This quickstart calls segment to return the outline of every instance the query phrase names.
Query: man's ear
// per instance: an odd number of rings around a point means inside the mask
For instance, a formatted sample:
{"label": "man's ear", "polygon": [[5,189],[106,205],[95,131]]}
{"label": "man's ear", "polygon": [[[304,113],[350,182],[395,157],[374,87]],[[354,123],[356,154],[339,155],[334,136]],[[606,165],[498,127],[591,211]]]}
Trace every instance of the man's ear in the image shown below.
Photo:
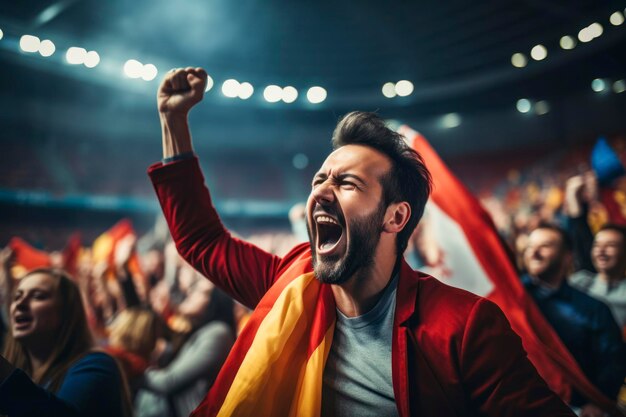
{"label": "man's ear", "polygon": [[389,233],[399,233],[406,225],[411,215],[411,207],[406,201],[391,204],[387,207],[384,219],[383,230]]}

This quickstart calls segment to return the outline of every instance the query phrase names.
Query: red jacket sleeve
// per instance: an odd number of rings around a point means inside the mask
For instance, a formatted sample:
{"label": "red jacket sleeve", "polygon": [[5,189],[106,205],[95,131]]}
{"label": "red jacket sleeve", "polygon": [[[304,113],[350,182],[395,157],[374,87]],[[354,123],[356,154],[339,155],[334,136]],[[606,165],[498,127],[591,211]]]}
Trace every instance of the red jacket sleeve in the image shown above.
{"label": "red jacket sleeve", "polygon": [[148,171],[173,238],[179,252],[186,261],[234,298],[253,309],[275,280],[282,259],[255,246],[232,236],[223,225],[213,205],[196,157],[164,165],[160,163],[152,165]]}
{"label": "red jacket sleeve", "polygon": [[575,415],[548,387],[529,360],[522,346],[520,338],[514,333],[502,311],[494,303],[481,298],[475,304],[468,317],[461,344],[460,365],[462,376],[471,401],[482,415],[495,417],[518,416],[571,416]]}

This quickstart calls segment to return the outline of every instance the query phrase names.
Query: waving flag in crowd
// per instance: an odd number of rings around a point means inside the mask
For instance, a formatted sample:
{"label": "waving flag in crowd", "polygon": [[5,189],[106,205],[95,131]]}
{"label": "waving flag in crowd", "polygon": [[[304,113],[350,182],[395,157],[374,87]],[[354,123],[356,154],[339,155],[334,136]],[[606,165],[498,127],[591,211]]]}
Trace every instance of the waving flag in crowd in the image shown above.
{"label": "waving flag in crowd", "polygon": [[10,241],[8,245],[14,253],[15,258],[14,267],[17,270],[13,272],[15,276],[20,276],[28,271],[33,269],[51,266],[51,260],[49,255],[47,252],[37,249],[19,237],[13,237]]}
{"label": "waving flag in crowd", "polygon": [[590,383],[574,359],[523,287],[519,279],[517,270],[489,215],[479,202],[449,169],[423,136],[406,126],[402,126],[397,130],[405,136],[409,144],[421,154],[432,176],[434,186],[421,227],[431,249],[436,244],[435,270],[421,269],[438,277],[447,284],[462,288],[488,298],[501,308],[520,337],[531,361],[552,389],[567,403],[574,388],[594,403],[600,405],[607,410],[614,410],[615,405]]}

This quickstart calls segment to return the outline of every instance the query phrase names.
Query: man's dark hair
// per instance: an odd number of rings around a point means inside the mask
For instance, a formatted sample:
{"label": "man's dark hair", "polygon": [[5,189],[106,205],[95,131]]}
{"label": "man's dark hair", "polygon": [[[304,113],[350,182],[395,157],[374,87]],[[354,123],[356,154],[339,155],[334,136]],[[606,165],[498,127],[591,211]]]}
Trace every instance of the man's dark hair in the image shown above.
{"label": "man's dark hair", "polygon": [[405,227],[398,233],[396,242],[398,256],[405,251],[409,239],[423,214],[425,205],[431,192],[432,182],[430,174],[421,156],[406,143],[403,136],[387,127],[384,120],[374,113],[366,112],[351,112],[343,117],[336,126],[332,139],[333,150],[351,144],[367,146],[381,152],[391,160],[392,166],[391,171],[379,179],[383,189],[383,201],[387,207],[390,204],[405,201],[411,206],[411,215]]}
{"label": "man's dark hair", "polygon": [[608,230],[617,232],[618,233],[622,236],[622,241],[625,245],[626,243],[626,227],[624,226],[613,223],[607,223],[600,227],[601,228],[598,230],[598,234],[599,232]]}
{"label": "man's dark hair", "polygon": [[541,229],[547,229],[553,231],[559,235],[561,239],[562,245],[562,249],[567,252],[571,252],[573,249],[573,243],[572,239],[568,233],[563,229],[551,223],[545,222],[540,222],[538,226],[534,230]]}

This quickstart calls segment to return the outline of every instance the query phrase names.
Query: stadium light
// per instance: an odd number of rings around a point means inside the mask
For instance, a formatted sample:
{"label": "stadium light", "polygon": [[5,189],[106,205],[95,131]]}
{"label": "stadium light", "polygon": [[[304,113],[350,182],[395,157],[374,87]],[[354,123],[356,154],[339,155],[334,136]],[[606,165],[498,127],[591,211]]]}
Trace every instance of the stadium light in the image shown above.
{"label": "stadium light", "polygon": [[544,100],[540,100],[542,101],[538,101],[535,105],[535,113],[538,115],[543,115],[547,114],[550,110],[550,107],[548,102]]}
{"label": "stadium light", "polygon": [[31,35],[23,35],[20,39],[19,45],[22,51],[32,53],[38,51],[40,46],[41,41],[38,37]]}
{"label": "stadium light", "polygon": [[143,64],[137,60],[131,59],[124,64],[123,70],[127,77],[132,78],[141,78],[143,71]]}
{"label": "stadium light", "polygon": [[158,74],[158,70],[155,65],[151,64],[145,64],[147,65],[143,65],[141,73],[141,78],[146,81],[152,81]]}
{"label": "stadium light", "polygon": [[532,49],[530,54],[533,59],[537,61],[541,61],[547,57],[547,50],[543,45],[539,44],[535,46]]}
{"label": "stadium light", "polygon": [[244,82],[239,85],[238,92],[238,97],[243,100],[245,100],[251,97],[254,91],[254,89],[252,85],[248,82]]}
{"label": "stadium light", "polygon": [[274,103],[280,101],[282,98],[282,88],[276,85],[269,85],[264,89],[264,93],[263,94],[264,98],[267,102]]}
{"label": "stadium light", "polygon": [[576,45],[576,40],[571,36],[566,35],[566,36],[561,37],[560,41],[560,45],[562,49],[566,50],[570,50],[574,48]]}
{"label": "stadium light", "polygon": [[100,57],[98,53],[95,51],[90,51],[85,54],[84,61],[84,65],[88,68],[93,68],[98,65],[100,61]]}
{"label": "stadium light", "polygon": [[444,115],[441,120],[441,123],[444,128],[449,128],[447,129],[454,128],[460,126],[461,122],[461,118],[459,114],[457,113],[451,113]]}
{"label": "stadium light", "polygon": [[396,83],[395,87],[395,91],[398,96],[407,96],[411,94],[413,92],[414,88],[413,83],[407,80],[401,80]]}
{"label": "stadium light", "polygon": [[327,97],[327,93],[325,89],[321,87],[317,86],[315,86],[308,89],[307,93],[307,97],[308,101],[314,104],[318,104],[324,101]]}
{"label": "stadium light", "polygon": [[54,44],[51,40],[44,40],[40,42],[38,50],[41,56],[46,57],[53,55],[56,49],[55,45]]}
{"label": "stadium light", "polygon": [[238,81],[234,79],[227,79],[222,85],[222,94],[227,97],[232,98],[234,98],[238,96],[239,88],[240,85]]}
{"label": "stadium light", "polygon": [[291,86],[287,86],[282,89],[282,100],[286,103],[292,103],[296,100],[298,96],[298,92],[295,88]]}
{"label": "stadium light", "polygon": [[516,106],[517,110],[521,113],[527,113],[531,110],[532,106],[531,102],[527,99],[523,98],[518,100]]}
{"label": "stadium light", "polygon": [[84,48],[76,47],[70,47],[67,51],[65,56],[66,60],[69,64],[76,65],[83,64],[86,59],[87,52]]}
{"label": "stadium light", "polygon": [[511,60],[512,65],[518,68],[522,68],[526,66],[527,64],[527,59],[525,55],[521,53],[516,53],[512,55]]}
{"label": "stadium light", "polygon": [[207,74],[207,79],[206,83],[205,92],[208,92],[214,85],[214,80],[208,75]]}
{"label": "stadium light", "polygon": [[621,11],[617,11],[612,14],[611,15],[609,20],[612,25],[617,26],[618,26],[624,23],[624,16]]}
{"label": "stadium light", "polygon": [[392,82],[386,82],[382,87],[382,94],[386,97],[388,98],[392,98],[396,96],[396,88],[394,83]]}
{"label": "stadium light", "polygon": [[592,81],[591,86],[592,90],[599,93],[600,92],[605,91],[606,87],[606,81],[600,78],[597,78]]}

